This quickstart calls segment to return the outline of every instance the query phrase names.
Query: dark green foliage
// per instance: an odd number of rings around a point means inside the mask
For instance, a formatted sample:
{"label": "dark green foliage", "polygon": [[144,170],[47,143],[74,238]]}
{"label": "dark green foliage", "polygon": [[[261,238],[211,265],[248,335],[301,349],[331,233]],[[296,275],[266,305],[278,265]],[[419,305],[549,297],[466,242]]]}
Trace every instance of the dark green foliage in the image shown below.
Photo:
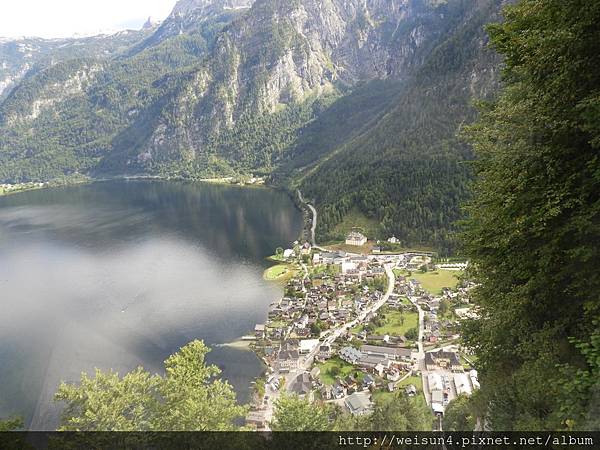
{"label": "dark green foliage", "polygon": [[460,395],[449,403],[445,411],[443,419],[443,429],[446,431],[464,431],[466,432],[475,430],[476,420],[471,410],[471,403],[469,398],[464,395]]}
{"label": "dark green foliage", "polygon": [[374,412],[370,418],[371,430],[376,431],[385,431],[389,430],[398,431],[430,431],[432,428],[432,416],[430,410],[421,398],[411,398],[406,396],[403,392],[399,391],[392,400],[383,401],[376,405]]}
{"label": "dark green foliage", "polygon": [[301,399],[293,395],[282,394],[275,402],[275,411],[271,428],[275,431],[326,431],[331,429],[330,416],[332,413],[332,409],[331,405],[323,404],[312,404],[307,400]]}
{"label": "dark green foliage", "polygon": [[600,430],[600,321],[596,320],[593,324],[595,328],[588,342],[570,340],[581,353],[585,359],[586,367],[578,367],[581,365],[566,365],[561,368],[564,378],[562,388],[564,392],[563,398],[564,402],[561,406],[563,414],[568,417],[566,424],[570,427],[582,430]]}
{"label": "dark green foliage", "polygon": [[14,431],[22,429],[24,425],[23,422],[22,418],[11,418],[7,419],[0,419],[0,432]]}
{"label": "dark green foliage", "polygon": [[414,341],[418,339],[418,333],[419,333],[417,328],[410,328],[405,334],[406,339]]}
{"label": "dark green foliage", "polygon": [[[123,173],[128,163],[132,163],[132,171],[144,171],[145,166],[137,164],[135,150],[149,137],[161,116],[163,109],[190,68],[196,65],[209,46],[208,38],[214,39],[217,30],[211,27],[224,27],[223,23],[206,24],[212,30],[204,34],[185,34],[173,37],[144,49],[140,48],[132,54],[111,59],[70,59],[29,75],[0,105],[0,179],[12,182],[55,179],[75,172],[86,173]],[[35,101],[48,102],[54,107],[46,109],[37,117],[33,117]],[[81,80],[81,89],[72,88]]]}
{"label": "dark green foliage", "polygon": [[[326,157],[299,180],[306,197],[315,199],[320,213],[318,232],[323,239],[337,239],[330,231],[352,208],[357,207],[368,217],[375,218],[383,224],[384,238],[395,235],[408,245],[435,244],[445,253],[452,248],[452,223],[461,217],[460,205],[467,195],[471,171],[466,161],[473,159],[470,150],[455,136],[460,126],[475,117],[470,102],[474,95],[483,95],[495,85],[493,73],[482,74],[467,87],[465,82],[472,72],[491,63],[495,56],[481,47],[483,27],[497,9],[498,1],[481,2],[475,7],[469,2],[459,2],[449,13],[456,15],[455,29],[432,53],[422,68],[404,84],[368,84],[367,108],[348,118],[333,105],[307,131],[309,143],[322,141],[331,144],[325,147]],[[315,159],[310,154],[310,146],[299,144],[298,149],[308,148],[299,160],[308,163]],[[387,97],[380,108],[369,104],[368,99]],[[362,100],[364,89],[355,95],[357,102]]]}
{"label": "dark green foliage", "polygon": [[[459,205],[468,195],[470,149],[456,138],[457,130],[475,116],[470,101],[494,89],[496,75],[489,69],[494,58],[484,47],[482,27],[495,12],[501,0],[452,0],[435,6],[420,0],[410,2],[411,15],[397,24],[382,16],[371,17],[362,10],[348,24],[348,40],[338,50],[358,52],[357,40],[364,32],[377,33],[390,58],[385,69],[353,68],[351,59],[339,72],[334,66],[341,62],[329,54],[331,43],[323,41],[323,51],[316,51],[309,38],[297,31],[292,15],[299,1],[270,0],[256,3],[250,12],[170,17],[153,35],[112,59],[89,58],[64,61],[28,77],[0,106],[0,181],[41,181],[78,173],[100,176],[108,174],[141,173],[193,179],[219,176],[270,175],[275,183],[294,189],[298,186],[319,208],[318,234],[322,240],[340,239],[336,226],[354,212],[375,224],[375,238],[399,237],[404,245],[436,245],[444,254],[453,250],[453,222],[462,216]],[[289,59],[310,65],[289,73]],[[301,76],[302,90],[297,90],[287,78]],[[72,90],[74,76],[81,81],[81,89]],[[34,119],[35,101],[42,112]],[[279,92],[273,84],[289,83]]]}
{"label": "dark green foliage", "polygon": [[[597,408],[597,384],[585,381],[590,374],[597,374],[597,359],[593,335],[597,326],[592,323],[600,311],[600,247],[600,163],[598,156],[600,145],[600,27],[600,3],[593,1],[523,0],[505,11],[506,22],[489,27],[493,44],[506,58],[505,87],[496,102],[482,107],[482,117],[467,133],[479,156],[475,167],[478,178],[464,233],[465,249],[480,284],[474,299],[481,308],[481,320],[469,322],[465,329],[466,343],[475,349],[481,374],[482,393],[488,405],[489,423],[496,430],[582,429],[597,428],[597,422],[586,421],[586,408]],[[587,344],[574,345],[572,338]],[[571,370],[558,370],[566,364]],[[579,400],[573,405],[574,392]]]}

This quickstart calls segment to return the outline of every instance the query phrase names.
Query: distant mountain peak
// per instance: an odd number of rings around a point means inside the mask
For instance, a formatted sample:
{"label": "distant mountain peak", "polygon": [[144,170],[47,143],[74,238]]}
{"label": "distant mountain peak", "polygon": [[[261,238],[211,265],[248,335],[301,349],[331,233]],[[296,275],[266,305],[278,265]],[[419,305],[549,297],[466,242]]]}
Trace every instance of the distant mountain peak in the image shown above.
{"label": "distant mountain peak", "polygon": [[225,9],[237,9],[250,8],[254,2],[254,0],[179,0],[176,4],[172,12],[172,15],[185,15],[193,11],[206,9],[210,7],[215,7]]}
{"label": "distant mountain peak", "polygon": [[142,28],[143,30],[151,29],[158,25],[160,22],[159,20],[154,18],[151,16],[150,16],[145,23]]}

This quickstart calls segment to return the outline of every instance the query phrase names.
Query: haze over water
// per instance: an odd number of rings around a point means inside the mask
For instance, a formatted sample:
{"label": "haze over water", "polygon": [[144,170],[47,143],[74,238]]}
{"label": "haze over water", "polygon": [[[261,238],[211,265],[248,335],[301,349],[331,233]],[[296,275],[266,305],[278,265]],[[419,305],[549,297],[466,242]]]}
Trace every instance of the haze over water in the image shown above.
{"label": "haze over water", "polygon": [[90,372],[96,367],[126,372],[140,365],[153,372],[162,372],[162,360],[188,342],[199,337],[214,348],[208,359],[223,368],[223,376],[235,386],[241,400],[247,400],[249,382],[263,370],[252,352],[214,345],[230,342],[251,332],[255,323],[264,321],[269,303],[281,296],[281,289],[262,280],[266,257],[278,246],[285,246],[298,237],[302,222],[300,213],[285,194],[265,189],[250,189],[212,185],[159,182],[124,181],[29,192],[0,198],[0,416],[22,414],[32,429],[54,429],[58,423],[59,406],[51,401],[60,380],[77,381],[82,371]]}

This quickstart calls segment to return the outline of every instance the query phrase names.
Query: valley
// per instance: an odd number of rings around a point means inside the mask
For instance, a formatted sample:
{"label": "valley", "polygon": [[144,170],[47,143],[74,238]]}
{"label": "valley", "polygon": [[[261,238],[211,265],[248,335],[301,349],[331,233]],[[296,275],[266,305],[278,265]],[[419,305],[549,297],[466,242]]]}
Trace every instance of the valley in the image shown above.
{"label": "valley", "polygon": [[452,0],[444,3],[419,0],[348,2],[329,0],[323,10],[317,1],[287,2],[276,0],[245,1],[217,0],[196,2],[181,1],[163,23],[141,31],[136,42],[100,59],[93,53],[62,53],[50,64],[29,72],[5,94],[0,104],[0,181],[7,183],[44,182],[75,174],[96,178],[141,174],[179,179],[264,177],[268,183],[292,191],[300,187],[322,216],[316,232],[323,241],[335,238],[336,226],[354,211],[381,225],[381,235],[397,235],[407,246],[431,245],[448,254],[455,247],[451,234],[470,180],[470,152],[456,137],[459,127],[475,117],[470,101],[493,94],[497,87],[496,58],[486,47],[483,26],[496,17],[501,1]]}

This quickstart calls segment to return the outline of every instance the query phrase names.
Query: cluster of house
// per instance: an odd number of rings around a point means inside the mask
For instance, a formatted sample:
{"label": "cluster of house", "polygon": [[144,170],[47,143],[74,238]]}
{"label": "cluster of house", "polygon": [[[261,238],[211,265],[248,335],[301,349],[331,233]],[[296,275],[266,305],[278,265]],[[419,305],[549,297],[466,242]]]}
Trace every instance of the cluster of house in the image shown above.
{"label": "cluster of house", "polygon": [[306,256],[310,255],[312,251],[312,247],[310,243],[306,242],[302,245],[297,241],[293,243],[294,245],[294,249],[285,249],[282,256],[285,260],[289,260],[298,257]]}
{"label": "cluster of house", "polygon": [[383,267],[383,262],[371,257],[359,255],[348,255],[342,251],[337,252],[331,252],[315,253],[313,256],[313,265],[318,267],[324,265],[334,265],[339,267],[340,274],[335,281],[342,281],[348,284],[352,284],[356,282],[369,281],[385,275],[385,270]]}
{"label": "cluster of house", "polygon": [[344,399],[344,403],[352,415],[362,415],[372,412],[373,404],[370,398],[370,393],[369,389],[374,385],[375,381],[373,377],[366,373],[360,382],[354,376],[350,375],[343,378],[338,378],[333,386],[323,384],[320,379],[320,371],[318,367],[314,367],[310,372],[304,372],[297,375],[293,380],[288,390],[300,398],[305,398],[312,402],[314,398],[315,391],[319,391],[322,399],[326,400],[337,399]]}
{"label": "cluster of house", "polygon": [[0,191],[8,192],[12,191],[25,189],[32,188],[40,188],[45,186],[45,183],[44,183],[28,182],[30,183],[12,184],[7,183],[1,184],[0,185]]}
{"label": "cluster of house", "polygon": [[471,395],[474,389],[478,389],[480,386],[477,377],[477,371],[473,370],[469,372],[465,372],[457,352],[439,350],[435,352],[429,352],[425,354],[425,367],[428,372],[427,377],[427,382],[431,396],[431,407],[435,413],[443,414],[445,407],[453,396],[452,388],[453,386],[457,396],[462,395]]}
{"label": "cluster of house", "polygon": [[277,348],[274,352],[269,352],[266,357],[271,367],[276,368],[281,373],[287,373],[292,372],[299,368],[304,357],[312,352],[319,344],[319,339],[288,339],[280,343],[278,350]]}
{"label": "cluster of house", "polygon": [[286,291],[291,294],[270,305],[267,325],[260,324],[255,327],[256,339],[281,340],[288,336],[299,338],[308,338],[312,336],[311,326],[317,323],[325,328],[336,326],[350,321],[358,314],[366,309],[368,305],[379,300],[383,294],[378,291],[372,291],[366,286],[361,287],[360,283],[374,280],[378,277],[385,276],[385,271],[377,261],[371,262],[365,257],[348,257],[345,253],[319,253],[315,255],[314,262],[316,267],[325,264],[339,264],[342,268],[335,276],[324,272],[317,272],[307,279],[295,278],[288,283]]}
{"label": "cluster of house", "polygon": [[[458,339],[459,321],[454,319],[446,318],[442,318],[439,309],[442,301],[454,304],[458,298],[463,299],[468,303],[468,296],[465,289],[465,293],[461,297],[457,297],[456,292],[450,289],[444,288],[442,296],[435,296],[421,288],[420,284],[415,280],[408,277],[398,276],[396,280],[396,291],[400,294],[415,298],[417,302],[424,312],[424,340],[430,344],[434,344],[441,341],[446,341]],[[465,308],[455,313],[460,318],[469,315],[470,308]]]}

